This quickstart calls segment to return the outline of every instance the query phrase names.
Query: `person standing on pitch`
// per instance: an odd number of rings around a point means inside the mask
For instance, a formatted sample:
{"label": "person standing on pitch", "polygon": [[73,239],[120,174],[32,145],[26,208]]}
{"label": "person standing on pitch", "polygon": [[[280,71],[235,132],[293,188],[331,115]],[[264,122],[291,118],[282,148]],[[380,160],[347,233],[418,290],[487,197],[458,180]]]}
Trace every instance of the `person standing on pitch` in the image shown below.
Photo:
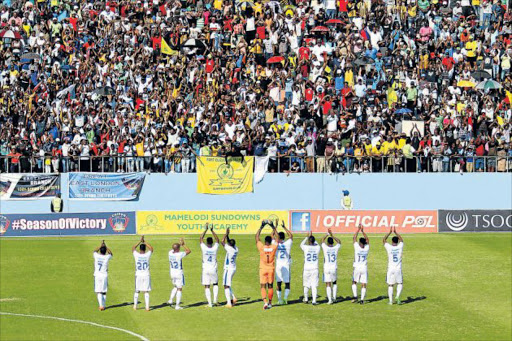
{"label": "person standing on pitch", "polygon": [[99,310],[101,311],[105,310],[106,302],[106,295],[108,288],[108,264],[113,255],[110,249],[108,248],[103,240],[100,246],[93,251],[94,263],[95,293],[96,293],[99,305]]}
{"label": "person standing on pitch", "polygon": [[[262,223],[255,236],[256,245],[260,255],[260,260],[259,271],[261,295],[264,302],[263,310],[272,309],[273,287],[275,268],[275,258],[277,250],[277,245],[272,243],[273,239],[275,242],[278,238],[275,226],[272,221],[263,220]],[[272,232],[271,236],[266,236],[263,244],[260,239],[260,235],[262,230],[266,224],[270,225],[272,229]]]}
{"label": "person standing on pitch", "polygon": [[[326,285],[326,292],[328,300],[327,304],[331,304],[336,301],[337,295],[337,261],[338,253],[341,248],[341,241],[337,238],[333,236],[331,229],[328,229],[328,234],[323,237],[321,245],[323,251],[324,259],[324,270],[323,279]],[[327,244],[325,242],[327,238]],[[333,243],[336,242],[336,245]]]}
{"label": "person standing on pitch", "polygon": [[[293,241],[293,235],[290,230],[285,227],[284,220],[281,223],[282,228],[286,231],[278,233],[277,249],[276,256],[276,274],[277,290],[278,304],[288,304],[288,298],[290,291],[290,283],[291,277],[290,273],[291,259],[291,249]],[[282,292],[282,285],[283,281],[285,284],[285,288],[284,297],[283,299]],[[285,233],[287,234],[288,239],[285,239]],[[278,220],[276,220],[276,228],[278,225]]]}
{"label": "person standing on pitch", "polygon": [[303,302],[308,304],[308,298],[309,288],[312,292],[312,304],[317,305],[316,298],[317,300],[317,291],[319,276],[318,261],[318,257],[320,250],[320,246],[316,242],[315,238],[310,230],[308,235],[302,242],[300,246],[304,253],[304,266],[303,277],[304,295]]}
{"label": "person standing on pitch", "polygon": [[[369,250],[369,239],[363,229],[362,225],[359,225],[357,230],[353,237],[354,254],[353,273],[352,289],[353,295],[352,303],[357,303],[357,283],[361,283],[361,294],[359,303],[364,305],[364,299],[366,294],[367,280],[367,261]],[[358,234],[360,231],[363,235],[363,237],[359,239],[359,243],[357,240]]]}
{"label": "person standing on pitch", "polygon": [[[149,298],[150,300],[149,292],[153,289],[151,289],[150,266],[150,259],[153,253],[153,247],[148,243],[144,241],[144,236],[142,236],[140,241],[132,247],[132,253],[134,257],[136,270],[135,277],[135,285],[134,302],[133,309],[137,310],[139,292],[144,292],[145,303],[145,307],[146,311],[150,311],[149,302],[150,304]],[[137,252],[137,246],[140,249]]]}
{"label": "person standing on pitch", "polygon": [[[183,238],[181,238],[179,243],[174,243],[171,250],[169,252],[170,275],[173,286],[171,293],[170,298],[168,302],[171,307],[176,296],[176,301],[175,310],[181,310],[180,304],[182,295],[182,289],[185,283],[182,260],[184,257],[191,253],[191,250],[186,246]],[[185,251],[180,251],[181,247],[183,247]]]}
{"label": "person standing on pitch", "polygon": [[225,292],[226,302],[226,307],[231,308],[237,301],[232,289],[232,280],[234,275],[236,271],[236,261],[238,254],[238,248],[234,239],[229,238],[229,233],[230,231],[228,227],[221,243],[225,249],[226,253],[224,264],[224,268],[223,283]]}
{"label": "person standing on pitch", "polygon": [[353,208],[353,204],[352,199],[350,196],[350,192],[347,190],[343,190],[343,196],[341,200],[341,205],[342,209],[347,210],[352,210]]}
{"label": "person standing on pitch", "polygon": [[[402,237],[396,232],[396,227],[391,227],[390,231],[383,239],[383,243],[388,255],[388,267],[386,280],[388,285],[388,290],[389,304],[392,305],[393,303],[393,288],[396,283],[397,288],[396,295],[396,304],[401,304],[400,297],[401,292],[403,287],[402,285],[403,281],[402,272],[402,261],[403,247],[404,245]],[[387,239],[391,233],[395,233],[395,236],[392,237],[392,244],[387,243]]]}
{"label": "person standing on pitch", "polygon": [[[214,230],[214,226],[206,223],[205,230],[200,237],[200,245],[202,252],[202,284],[205,289],[205,293],[208,303],[208,307],[212,307],[217,304],[218,292],[217,256],[217,252],[219,247],[219,239]],[[212,237],[208,237],[205,244],[204,242],[204,238],[209,229],[211,229],[212,234],[216,242],[214,243]],[[210,286],[213,286],[213,304],[210,290]]]}

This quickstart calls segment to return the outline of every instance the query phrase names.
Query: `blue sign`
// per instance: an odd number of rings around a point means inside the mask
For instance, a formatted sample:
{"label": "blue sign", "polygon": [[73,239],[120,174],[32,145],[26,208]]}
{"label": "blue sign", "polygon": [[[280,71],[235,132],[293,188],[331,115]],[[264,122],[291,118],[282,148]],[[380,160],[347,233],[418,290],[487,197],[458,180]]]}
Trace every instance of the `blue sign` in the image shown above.
{"label": "blue sign", "polygon": [[120,234],[125,235],[132,234],[136,234],[136,229],[135,212],[100,212],[98,213],[64,213],[42,214],[8,214],[0,215],[0,236],[10,237],[35,236],[54,236],[77,235],[115,235]]}
{"label": "blue sign", "polygon": [[307,212],[291,212],[291,225],[292,231],[301,232],[307,231],[305,232],[307,232],[311,230],[311,213]]}
{"label": "blue sign", "polygon": [[146,173],[143,172],[139,173],[126,173],[122,174],[114,173],[69,173],[69,198],[80,200],[132,200],[137,198],[141,191]]}

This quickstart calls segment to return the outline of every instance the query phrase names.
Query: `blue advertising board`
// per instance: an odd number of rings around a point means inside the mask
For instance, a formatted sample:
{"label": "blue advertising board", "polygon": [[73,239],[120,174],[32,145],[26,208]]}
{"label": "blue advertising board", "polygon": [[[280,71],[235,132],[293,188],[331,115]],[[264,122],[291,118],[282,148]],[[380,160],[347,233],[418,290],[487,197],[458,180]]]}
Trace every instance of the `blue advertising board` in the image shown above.
{"label": "blue advertising board", "polygon": [[146,173],[143,172],[139,173],[69,173],[69,198],[77,200],[132,200],[137,198],[142,188]]}
{"label": "blue advertising board", "polygon": [[135,212],[101,212],[97,213],[64,213],[42,214],[4,214],[0,215],[0,236],[5,237],[44,236],[65,236],[88,235],[123,235],[136,234],[136,229]]}

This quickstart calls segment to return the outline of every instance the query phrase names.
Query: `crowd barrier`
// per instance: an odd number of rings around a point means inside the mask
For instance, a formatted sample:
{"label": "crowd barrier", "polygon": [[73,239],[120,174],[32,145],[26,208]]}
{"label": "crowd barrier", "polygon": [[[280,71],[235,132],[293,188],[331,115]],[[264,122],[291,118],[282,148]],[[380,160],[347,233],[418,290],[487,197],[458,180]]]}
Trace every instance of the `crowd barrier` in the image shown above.
{"label": "crowd barrier", "polygon": [[122,235],[191,234],[197,234],[203,231],[206,223],[212,224],[219,235],[224,234],[228,227],[235,234],[254,234],[261,225],[262,220],[279,220],[285,222],[286,226],[295,233],[325,233],[330,228],[335,233],[354,233],[360,223],[368,233],[387,233],[392,225],[401,233],[410,234],[418,233],[473,232],[512,232],[512,209],[508,210],[338,210],[226,211],[148,211],[126,212],[75,213],[31,214],[0,214],[0,236],[7,237],[38,236],[114,235]]}
{"label": "crowd barrier", "polygon": [[[512,172],[512,155],[482,156],[416,156],[409,158],[394,155],[376,156],[303,156],[288,156],[270,157],[268,171],[278,173],[409,173],[413,172],[458,173],[486,172],[490,173],[503,172]],[[19,157],[0,156],[0,173],[49,173],[96,172],[100,173],[117,172],[125,173],[140,172],[169,173],[196,173],[198,161],[195,156],[185,159],[178,157],[156,157],[150,156],[140,157],[116,155],[114,156],[93,156],[53,157],[49,156]]]}

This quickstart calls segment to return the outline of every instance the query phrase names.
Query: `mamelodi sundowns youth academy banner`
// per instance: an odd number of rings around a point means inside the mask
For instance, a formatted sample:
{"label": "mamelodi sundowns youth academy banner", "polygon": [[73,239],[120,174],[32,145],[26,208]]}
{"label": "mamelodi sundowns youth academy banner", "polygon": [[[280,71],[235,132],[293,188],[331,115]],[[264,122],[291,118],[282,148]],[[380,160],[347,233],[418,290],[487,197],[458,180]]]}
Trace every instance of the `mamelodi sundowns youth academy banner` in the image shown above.
{"label": "mamelodi sundowns youth academy banner", "polygon": [[0,200],[21,200],[47,198],[53,197],[61,191],[60,182],[60,176],[57,174],[0,174]]}
{"label": "mamelodi sundowns youth academy banner", "polygon": [[[137,211],[137,234],[196,234],[204,232],[205,223],[213,224],[217,234],[224,234],[226,229],[230,228],[231,233],[236,234],[255,234],[261,225],[261,221],[266,219],[273,220],[278,219],[287,223],[288,219],[288,211]],[[264,232],[270,232],[270,228],[265,228]]]}
{"label": "mamelodi sundowns youth academy banner", "polygon": [[357,230],[357,226],[362,225],[366,232],[383,233],[389,232],[391,226],[396,226],[398,233],[433,233],[438,232],[438,213],[434,210],[302,210],[300,211],[290,211],[290,225],[293,232],[304,232],[325,233],[330,228],[335,233],[353,233]]}
{"label": "mamelodi sundowns youth academy banner", "polygon": [[222,157],[200,157],[197,163],[197,189],[198,193],[211,194],[235,194],[240,193],[253,192],[253,175],[254,157],[236,158],[228,158],[229,163],[226,163],[226,159]]}

